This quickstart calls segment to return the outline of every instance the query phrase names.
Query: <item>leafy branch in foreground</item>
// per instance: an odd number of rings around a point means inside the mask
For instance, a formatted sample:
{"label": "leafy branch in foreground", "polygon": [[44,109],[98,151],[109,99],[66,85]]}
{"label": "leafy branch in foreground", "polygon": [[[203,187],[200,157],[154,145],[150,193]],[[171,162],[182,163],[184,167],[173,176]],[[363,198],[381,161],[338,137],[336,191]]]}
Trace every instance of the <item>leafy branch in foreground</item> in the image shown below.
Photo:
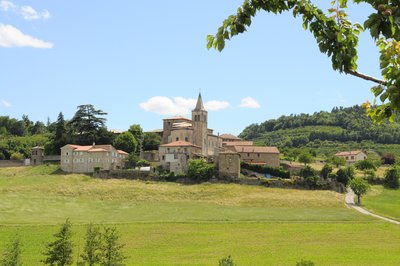
{"label": "leafy branch in foreground", "polygon": [[[393,122],[400,108],[400,16],[400,0],[353,0],[354,3],[367,3],[377,10],[368,17],[363,26],[359,23],[353,23],[348,20],[346,11],[347,7],[347,0],[332,0],[332,6],[327,13],[320,9],[309,0],[245,0],[243,4],[239,7],[236,14],[228,17],[218,29],[216,35],[207,35],[207,49],[213,48],[222,51],[225,46],[225,41],[245,31],[251,25],[253,17],[260,11],[277,14],[287,11],[291,11],[294,17],[301,17],[303,21],[303,28],[310,31],[316,40],[321,52],[326,54],[331,58],[333,70],[355,76],[379,84],[371,89],[376,99],[379,98],[382,103],[378,106],[375,100],[374,104],[367,102],[363,105],[369,115],[377,122],[387,119]],[[383,79],[376,78],[357,71],[357,50],[359,35],[364,29],[368,29],[380,50],[380,68]]]}

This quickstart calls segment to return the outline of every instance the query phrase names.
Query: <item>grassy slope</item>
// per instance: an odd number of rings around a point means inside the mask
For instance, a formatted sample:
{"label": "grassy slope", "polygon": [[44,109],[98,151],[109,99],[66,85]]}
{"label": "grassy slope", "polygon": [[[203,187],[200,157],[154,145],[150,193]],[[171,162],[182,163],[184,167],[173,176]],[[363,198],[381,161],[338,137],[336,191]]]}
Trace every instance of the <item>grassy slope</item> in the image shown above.
{"label": "grassy slope", "polygon": [[58,228],[54,225],[70,217],[74,224],[75,256],[82,248],[85,225],[78,225],[91,222],[116,224],[126,245],[125,252],[129,257],[126,265],[215,265],[221,257],[231,254],[239,265],[293,265],[302,258],[311,259],[319,265],[394,265],[400,263],[400,241],[400,228],[362,215],[343,206],[343,195],[325,191],[303,191],[232,185],[213,185],[207,184],[188,186],[171,183],[157,183],[121,180],[100,180],[81,175],[66,175],[52,174],[56,167],[0,169],[0,225],[0,250],[17,233],[22,237],[26,265],[37,265],[45,242],[51,241],[51,236]]}
{"label": "grassy slope", "polygon": [[384,189],[383,186],[373,186],[371,190],[363,199],[363,203],[365,207],[373,212],[393,219],[400,220],[400,190]]}

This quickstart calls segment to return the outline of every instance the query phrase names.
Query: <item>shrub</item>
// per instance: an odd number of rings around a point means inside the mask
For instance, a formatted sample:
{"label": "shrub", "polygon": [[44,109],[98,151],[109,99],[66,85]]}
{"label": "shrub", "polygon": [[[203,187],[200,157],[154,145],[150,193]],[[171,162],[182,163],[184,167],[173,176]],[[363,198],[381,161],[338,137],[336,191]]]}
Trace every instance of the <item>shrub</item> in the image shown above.
{"label": "shrub", "polygon": [[136,167],[141,167],[150,166],[150,162],[144,159],[139,159],[136,163]]}
{"label": "shrub", "polygon": [[300,174],[299,175],[304,178],[316,176],[316,172],[311,166],[307,166],[305,167],[300,170]]}
{"label": "shrub", "polygon": [[320,177],[316,175],[312,176],[309,176],[305,178],[305,181],[308,186],[313,189],[316,189],[319,185]]}
{"label": "shrub", "polygon": [[247,162],[242,162],[241,165],[242,168],[245,169],[260,173],[265,174],[269,174],[275,177],[288,178],[290,178],[290,172],[277,167],[272,167],[264,165],[260,165],[245,163]]}
{"label": "shrub", "polygon": [[387,189],[388,188],[398,189],[400,185],[399,178],[399,172],[397,168],[396,167],[392,167],[385,172],[384,181],[384,185]]}
{"label": "shrub", "polygon": [[296,263],[296,266],[315,266],[315,264],[310,260],[306,260],[302,259],[301,261]]}
{"label": "shrub", "polygon": [[381,159],[383,164],[385,164],[392,165],[396,163],[396,158],[394,154],[390,153],[386,153],[382,155]]}
{"label": "shrub", "polygon": [[312,162],[313,161],[313,157],[310,153],[306,152],[301,153],[298,157],[298,161],[301,163],[305,163],[303,164],[306,165]]}
{"label": "shrub", "polygon": [[217,174],[216,168],[213,164],[209,164],[203,159],[195,159],[193,160],[189,160],[188,171],[188,177],[193,180],[198,181],[206,181],[208,180]]}
{"label": "shrub", "polygon": [[344,169],[339,169],[336,174],[336,178],[337,182],[341,183],[346,186],[347,186],[348,183],[351,178],[350,177],[348,173],[349,172]]}
{"label": "shrub", "polygon": [[329,174],[332,173],[333,169],[332,165],[328,164],[325,164],[321,170],[320,173],[321,177],[325,179],[328,178]]}
{"label": "shrub", "polygon": [[11,154],[10,159],[13,160],[22,160],[24,158],[23,154],[22,154],[18,152],[15,152]]}
{"label": "shrub", "polygon": [[236,265],[230,255],[227,257],[222,258],[219,262],[219,266],[236,266]]}
{"label": "shrub", "polygon": [[362,170],[376,170],[376,167],[373,161],[371,160],[366,159],[364,160],[358,161],[355,165],[356,169],[364,171]]}

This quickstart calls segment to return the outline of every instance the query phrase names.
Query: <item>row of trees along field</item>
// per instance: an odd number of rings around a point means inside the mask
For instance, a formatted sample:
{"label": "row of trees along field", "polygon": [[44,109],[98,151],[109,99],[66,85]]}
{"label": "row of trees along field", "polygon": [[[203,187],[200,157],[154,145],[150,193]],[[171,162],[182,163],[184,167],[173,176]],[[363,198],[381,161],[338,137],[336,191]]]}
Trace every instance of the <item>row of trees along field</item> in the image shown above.
{"label": "row of trees along field", "polygon": [[81,145],[90,145],[94,142],[97,144],[112,144],[117,148],[136,155],[141,150],[152,150],[157,149],[161,141],[161,137],[154,133],[143,132],[142,128],[137,124],[130,126],[129,130],[118,134],[107,129],[105,116],[108,113],[96,108],[92,105],[88,104],[78,106],[75,115],[70,119],[65,119],[63,113],[60,112],[56,122],[50,122],[49,118],[46,124],[39,121],[35,122],[31,121],[27,115],[24,115],[21,120],[0,115],[0,160],[9,159],[13,159],[30,158],[31,148],[35,146],[44,146],[46,154],[53,155],[60,154],[60,148],[66,144],[71,143]]}

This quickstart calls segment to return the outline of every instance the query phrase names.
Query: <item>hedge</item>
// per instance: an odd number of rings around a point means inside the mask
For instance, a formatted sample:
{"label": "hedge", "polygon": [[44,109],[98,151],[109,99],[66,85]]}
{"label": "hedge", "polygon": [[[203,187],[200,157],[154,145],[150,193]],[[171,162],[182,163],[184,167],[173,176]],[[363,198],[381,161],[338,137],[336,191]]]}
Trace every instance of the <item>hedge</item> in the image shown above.
{"label": "hedge", "polygon": [[264,174],[269,174],[275,177],[288,178],[290,178],[290,172],[282,169],[278,167],[272,167],[264,165],[252,164],[247,163],[245,162],[241,162],[241,167],[244,169],[250,170],[256,172]]}

